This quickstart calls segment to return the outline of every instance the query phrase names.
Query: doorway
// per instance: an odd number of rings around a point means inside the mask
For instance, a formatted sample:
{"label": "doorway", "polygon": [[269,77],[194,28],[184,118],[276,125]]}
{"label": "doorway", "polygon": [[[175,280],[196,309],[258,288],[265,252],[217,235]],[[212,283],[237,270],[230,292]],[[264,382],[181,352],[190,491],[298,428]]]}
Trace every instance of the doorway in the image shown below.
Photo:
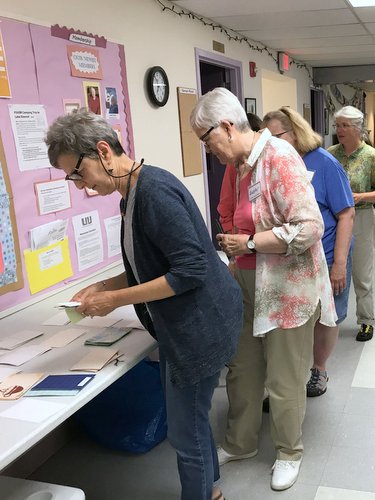
{"label": "doorway", "polygon": [[[241,78],[242,72],[242,63],[228,58],[196,49],[196,55],[198,86],[199,95],[202,95],[217,87],[224,87],[232,92],[243,102],[242,82]],[[219,249],[216,240],[216,235],[219,231],[217,224],[219,217],[217,207],[219,202],[221,186],[225,170],[225,166],[220,163],[215,156],[210,153],[206,153],[202,146],[203,163],[204,169],[205,197],[207,217],[207,225],[215,248]]]}

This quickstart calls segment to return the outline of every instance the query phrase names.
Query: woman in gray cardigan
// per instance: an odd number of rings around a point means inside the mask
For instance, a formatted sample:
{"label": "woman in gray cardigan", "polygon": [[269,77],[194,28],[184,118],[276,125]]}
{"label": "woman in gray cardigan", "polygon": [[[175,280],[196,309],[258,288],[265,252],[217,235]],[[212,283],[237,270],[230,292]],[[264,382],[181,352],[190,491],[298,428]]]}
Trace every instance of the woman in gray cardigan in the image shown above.
{"label": "woman in gray cardigan", "polygon": [[58,118],[50,128],[46,140],[51,164],[65,171],[67,180],[73,181],[78,189],[93,188],[103,197],[117,191],[122,195],[122,244],[125,272],[104,282],[93,284],[77,293],[72,299],[82,302],[78,311],[91,316],[104,316],[118,307],[133,303],[141,322],[159,342],[161,370],[166,398],[169,440],[176,451],[182,490],[182,500],[223,500],[222,492],[214,485],[219,478],[218,462],[208,416],[212,397],[221,369],[234,355],[242,322],[242,299],[239,287],[217,255],[200,212],[190,193],[179,180],[167,171],[131,160],[124,152],[111,126],[101,116],[82,110],[78,113]]}

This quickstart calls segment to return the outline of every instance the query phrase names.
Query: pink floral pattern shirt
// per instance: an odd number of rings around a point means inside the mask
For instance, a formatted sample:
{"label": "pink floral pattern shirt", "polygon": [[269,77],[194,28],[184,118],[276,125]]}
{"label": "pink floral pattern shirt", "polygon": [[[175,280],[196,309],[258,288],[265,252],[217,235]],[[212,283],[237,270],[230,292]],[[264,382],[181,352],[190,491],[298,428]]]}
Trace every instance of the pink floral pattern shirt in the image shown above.
{"label": "pink floral pattern shirt", "polygon": [[247,162],[252,169],[252,184],[260,181],[260,195],[253,203],[253,217],[256,233],[269,230],[288,244],[287,254],[267,254],[257,253],[256,266],[256,282],[254,324],[254,336],[262,336],[275,328],[286,329],[302,326],[310,319],[320,300],[321,306],[321,314],[320,323],[329,326],[335,326],[336,315],[330,280],[321,240],[324,230],[323,221],[305,165],[297,152],[287,141],[273,137],[268,129],[264,129]]}

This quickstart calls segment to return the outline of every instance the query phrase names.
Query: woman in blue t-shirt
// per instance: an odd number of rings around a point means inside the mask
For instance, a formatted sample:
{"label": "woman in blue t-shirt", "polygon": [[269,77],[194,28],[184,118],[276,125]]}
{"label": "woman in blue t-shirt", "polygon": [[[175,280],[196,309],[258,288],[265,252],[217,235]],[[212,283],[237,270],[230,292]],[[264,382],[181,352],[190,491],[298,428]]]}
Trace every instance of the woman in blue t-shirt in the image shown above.
{"label": "woman in blue t-shirt", "polygon": [[326,391],[328,378],[326,368],[326,363],[336,344],[339,331],[339,324],[346,318],[351,277],[352,261],[352,231],[355,212],[352,191],[346,174],[341,164],[329,153],[321,148],[323,138],[312,129],[310,125],[300,114],[288,107],[283,107],[278,110],[266,114],[263,120],[263,125],[267,127],[274,136],[284,139],[294,146],[301,156],[307,168],[311,173],[311,181],[315,191],[315,195],[324,221],[325,229],[322,241],[329,271],[338,319],[335,327],[329,327],[317,322],[314,332],[314,360],[310,379],[307,384],[307,396],[311,397],[323,395]]}

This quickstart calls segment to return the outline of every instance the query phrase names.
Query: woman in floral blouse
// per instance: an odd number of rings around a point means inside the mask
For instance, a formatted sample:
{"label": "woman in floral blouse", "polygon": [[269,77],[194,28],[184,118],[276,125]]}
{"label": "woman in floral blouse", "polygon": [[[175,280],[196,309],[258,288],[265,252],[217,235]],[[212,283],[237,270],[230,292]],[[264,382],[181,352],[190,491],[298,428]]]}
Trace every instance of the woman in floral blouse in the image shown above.
{"label": "woman in floral blouse", "polygon": [[356,312],[358,325],[361,325],[356,337],[356,341],[369,341],[373,336],[373,328],[375,321],[373,276],[374,270],[375,218],[373,204],[375,200],[375,149],[366,143],[367,131],[364,126],[364,116],[361,111],[351,106],[346,106],[335,113],[335,127],[339,144],[331,147],[328,150],[343,166],[348,176],[355,203],[355,217],[353,231],[355,239],[353,254],[353,261],[352,274],[357,306]]}
{"label": "woman in floral blouse", "polygon": [[229,461],[252,457],[257,454],[259,429],[261,425],[263,392],[266,387],[270,400],[271,432],[276,451],[276,457],[270,486],[277,491],[289,488],[297,480],[303,452],[301,436],[306,404],[306,387],[312,354],[314,324],[318,319],[328,326],[334,326],[336,318],[328,272],[321,241],[324,228],[322,219],[306,169],[299,155],[290,144],[271,135],[267,128],[262,133],[252,131],[240,102],[232,93],[223,88],[217,88],[201,97],[191,116],[191,125],[207,150],[215,155],[222,164],[236,163],[241,174],[234,222],[239,234],[218,234],[220,247],[230,256],[237,256],[236,276],[242,288],[245,308],[244,322],[237,353],[229,365],[227,388],[229,403],[226,435],[222,446],[218,450],[220,465]]}

